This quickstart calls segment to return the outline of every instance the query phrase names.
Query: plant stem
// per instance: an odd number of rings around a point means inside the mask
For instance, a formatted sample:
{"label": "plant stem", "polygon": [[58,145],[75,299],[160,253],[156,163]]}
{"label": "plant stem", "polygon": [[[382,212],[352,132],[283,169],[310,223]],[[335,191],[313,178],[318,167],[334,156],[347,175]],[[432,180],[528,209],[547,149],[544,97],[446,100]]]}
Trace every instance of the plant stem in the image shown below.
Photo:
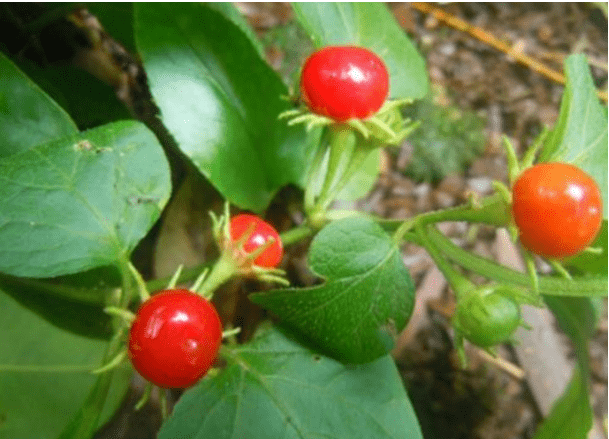
{"label": "plant stem", "polygon": [[224,253],[218,260],[217,260],[208,276],[204,280],[202,285],[197,289],[196,293],[204,297],[210,301],[216,289],[221,285],[227,281],[238,271],[233,260]]}
{"label": "plant stem", "polygon": [[[473,254],[457,246],[438,231],[431,229],[428,234],[430,241],[451,260],[464,268],[499,282],[521,286],[530,287],[530,277],[526,274],[507,268],[487,259]],[[576,282],[554,277],[539,276],[539,293],[552,296],[601,297],[607,297],[607,278],[578,278]]]}
{"label": "plant stem", "polygon": [[146,301],[151,297],[147,289],[146,284],[141,275],[141,274],[133,264],[129,261],[127,262],[129,270],[133,276],[136,283],[138,293],[142,302]]}
{"label": "plant stem", "polygon": [[362,145],[356,144],[347,164],[345,170],[340,178],[329,193],[323,206],[324,212],[332,202],[336,199],[339,194],[352,178],[356,172],[360,169],[362,164],[373,151],[372,149],[369,149]]}
{"label": "plant stem", "polygon": [[464,276],[457,272],[450,264],[434,243],[429,238],[426,230],[433,227],[426,227],[421,224],[417,224],[415,228],[416,233],[421,243],[432,258],[435,263],[451,286],[458,301],[458,299],[469,291],[475,288],[475,285]]}
{"label": "plant stem", "polygon": [[335,187],[341,180],[348,168],[355,148],[356,139],[354,133],[347,128],[340,126],[328,128],[329,134],[329,146],[330,150],[329,155],[327,172],[316,205],[318,207],[326,206],[333,200],[329,199]]}
{"label": "plant stem", "polygon": [[308,237],[314,233],[314,231],[311,227],[304,225],[300,226],[287,231],[280,234],[280,239],[284,246],[286,246],[300,241]]}
{"label": "plant stem", "polygon": [[323,161],[328,151],[328,130],[326,129],[323,134],[319,145],[307,174],[305,190],[304,205],[305,211],[309,211],[313,209],[315,201],[315,195],[316,182],[318,178],[321,178],[321,174]]}
{"label": "plant stem", "polygon": [[[509,224],[509,209],[505,202],[504,198],[499,194],[494,194],[479,200],[476,206],[469,204],[464,204],[460,206],[442,210],[423,213],[402,222],[394,234],[395,240],[400,240],[405,232],[413,228],[417,224],[424,225],[447,221],[465,221],[475,223],[482,223],[501,227]],[[385,221],[380,224],[385,228],[391,230],[391,222]]]}

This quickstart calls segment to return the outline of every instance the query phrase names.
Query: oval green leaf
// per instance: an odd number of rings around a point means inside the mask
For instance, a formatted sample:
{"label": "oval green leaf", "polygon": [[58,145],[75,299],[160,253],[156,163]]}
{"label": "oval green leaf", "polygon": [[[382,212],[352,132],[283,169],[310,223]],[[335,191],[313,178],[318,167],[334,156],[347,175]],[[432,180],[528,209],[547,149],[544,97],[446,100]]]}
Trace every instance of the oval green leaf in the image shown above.
{"label": "oval green leaf", "polygon": [[278,438],[423,439],[413,408],[408,399],[393,360],[387,356],[365,365],[347,367],[329,358],[318,355],[296,343],[277,330],[272,330],[245,345],[224,350],[230,365],[215,377],[206,379],[182,396],[169,420],[164,424],[159,434],[159,439],[207,437],[219,439],[238,438],[259,439]]}
{"label": "oval green leaf", "polygon": [[567,80],[561,104],[559,117],[547,140],[544,144],[539,158],[540,162],[557,161],[563,161],[573,163],[591,175],[599,185],[603,197],[604,209],[604,219],[607,219],[608,185],[607,165],[608,161],[608,124],[606,108],[602,106],[596,94],[596,90],[585,55],[580,54],[569,56],[565,62],[565,72]]}
{"label": "oval green leaf", "polygon": [[410,275],[403,263],[398,247],[380,226],[368,219],[355,217],[333,222],[319,232],[310,246],[309,263],[314,272],[326,280],[323,284],[308,288],[291,288],[250,295],[251,300],[276,314],[287,326],[311,342],[324,353],[345,363],[362,363],[374,360],[385,354],[393,348],[394,338],[405,326],[411,315],[414,303],[414,289]]}
{"label": "oval green leaf", "polygon": [[170,179],[168,163],[156,137],[140,122],[118,122],[39,145],[24,152],[0,159],[0,271],[17,276],[38,277],[50,277],[82,271],[96,267],[115,264],[125,259],[158,218],[170,195]]}
{"label": "oval green leaf", "polygon": [[[26,308],[12,297],[4,292],[4,285],[0,289],[0,308],[4,314],[0,324],[0,391],[0,438],[55,438],[73,421],[85,403],[99,378],[89,371],[99,366],[109,342],[75,334],[52,324],[39,314]],[[128,386],[131,370],[129,366],[118,368],[102,397],[103,410],[98,410],[95,425],[99,427],[108,420],[121,403]],[[54,313],[54,321],[73,320],[73,304],[28,291],[28,307],[33,300],[39,301],[39,308],[45,308],[45,314]],[[25,291],[11,292],[17,298]]]}
{"label": "oval green leaf", "polygon": [[25,151],[31,147],[50,140],[74,134],[78,131],[76,125],[65,111],[32,81],[4,55],[0,51],[0,134],[0,158],[19,152]]}
{"label": "oval green leaf", "polygon": [[428,79],[424,60],[399,26],[385,4],[366,2],[357,3],[313,2],[292,3],[297,19],[311,37],[316,48],[320,48],[329,45],[354,45],[366,47],[382,58],[386,64],[390,74],[390,97],[395,98],[406,98],[419,99],[426,95],[428,88]]}
{"label": "oval green leaf", "polygon": [[288,103],[281,100],[281,95],[287,95],[287,90],[277,75],[261,58],[250,40],[239,27],[211,8],[199,3],[155,3],[151,4],[135,4],[136,41],[145,66],[153,96],[161,111],[162,120],[182,150],[196,166],[226,198],[239,207],[259,212],[265,208],[276,191],[287,183],[301,184],[308,160],[309,144],[302,128],[288,128],[285,121],[276,119],[279,113],[288,108]]}

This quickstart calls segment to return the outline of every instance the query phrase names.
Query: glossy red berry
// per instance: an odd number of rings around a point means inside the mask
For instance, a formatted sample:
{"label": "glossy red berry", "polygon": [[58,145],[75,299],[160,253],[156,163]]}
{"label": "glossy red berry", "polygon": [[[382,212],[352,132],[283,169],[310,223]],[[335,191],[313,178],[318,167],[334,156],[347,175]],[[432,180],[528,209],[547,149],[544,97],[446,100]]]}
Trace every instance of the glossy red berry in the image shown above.
{"label": "glossy red berry", "polygon": [[243,251],[248,254],[253,252],[273,239],[275,241],[267,247],[254,259],[253,263],[258,266],[268,268],[274,268],[278,266],[282,259],[283,255],[283,248],[281,240],[275,228],[257,216],[249,214],[239,214],[232,218],[230,224],[230,233],[232,242],[236,241],[240,238],[247,232],[251,232],[247,239],[243,244]]}
{"label": "glossy red berry", "polygon": [[593,241],[600,229],[602,220],[602,199],[600,191],[594,179],[577,167],[567,163],[542,163],[527,169],[520,175],[513,187],[513,199],[512,210],[514,220],[519,230],[520,241],[525,248],[534,253],[549,258],[561,258],[577,254],[585,248]]}
{"label": "glossy red berry", "polygon": [[386,100],[389,89],[389,77],[387,69],[383,61],[375,54],[369,50],[361,47],[347,46],[328,46],[315,52],[306,60],[301,74],[300,89],[302,98],[312,112],[328,117],[340,122],[353,118],[364,119],[377,112]]}
{"label": "glossy red berry", "polygon": [[153,296],[140,306],[130,329],[128,352],[134,368],[147,380],[162,388],[185,388],[193,385],[210,369],[216,357],[221,344],[222,334],[221,322],[213,305],[200,296],[187,290],[165,290]]}

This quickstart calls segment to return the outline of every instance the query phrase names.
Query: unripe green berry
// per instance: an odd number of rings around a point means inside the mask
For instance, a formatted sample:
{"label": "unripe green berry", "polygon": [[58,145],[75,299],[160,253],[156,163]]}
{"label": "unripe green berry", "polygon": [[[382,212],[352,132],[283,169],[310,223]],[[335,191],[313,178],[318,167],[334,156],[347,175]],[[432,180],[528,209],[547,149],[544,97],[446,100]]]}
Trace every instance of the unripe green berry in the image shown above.
{"label": "unripe green berry", "polygon": [[520,308],[510,295],[510,291],[500,286],[485,286],[469,293],[459,302],[453,319],[453,323],[456,329],[462,333],[464,337],[472,343],[480,347],[487,348],[510,340],[512,335],[521,322]]}

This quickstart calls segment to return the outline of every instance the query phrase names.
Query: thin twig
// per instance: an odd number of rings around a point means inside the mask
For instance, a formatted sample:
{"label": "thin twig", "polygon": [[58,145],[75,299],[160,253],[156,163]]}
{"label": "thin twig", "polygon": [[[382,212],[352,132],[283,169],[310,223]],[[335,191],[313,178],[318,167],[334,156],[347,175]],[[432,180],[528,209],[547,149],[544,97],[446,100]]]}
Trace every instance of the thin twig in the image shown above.
{"label": "thin twig", "polygon": [[[546,66],[542,63],[516,50],[508,44],[498,39],[489,33],[478,27],[471,25],[463,20],[445,12],[441,9],[429,3],[424,3],[414,2],[410,4],[418,11],[431,14],[437,19],[456,29],[467,33],[477,39],[489,45],[513,58],[518,62],[548,78],[560,84],[565,84],[566,80],[564,75]],[[597,90],[597,96],[606,103],[608,100],[607,92],[603,91]]]}
{"label": "thin twig", "polygon": [[494,357],[482,349],[474,348],[477,355],[479,356],[484,360],[494,365],[500,369],[508,373],[514,377],[519,380],[523,380],[526,375],[525,371],[514,364],[500,357]]}

